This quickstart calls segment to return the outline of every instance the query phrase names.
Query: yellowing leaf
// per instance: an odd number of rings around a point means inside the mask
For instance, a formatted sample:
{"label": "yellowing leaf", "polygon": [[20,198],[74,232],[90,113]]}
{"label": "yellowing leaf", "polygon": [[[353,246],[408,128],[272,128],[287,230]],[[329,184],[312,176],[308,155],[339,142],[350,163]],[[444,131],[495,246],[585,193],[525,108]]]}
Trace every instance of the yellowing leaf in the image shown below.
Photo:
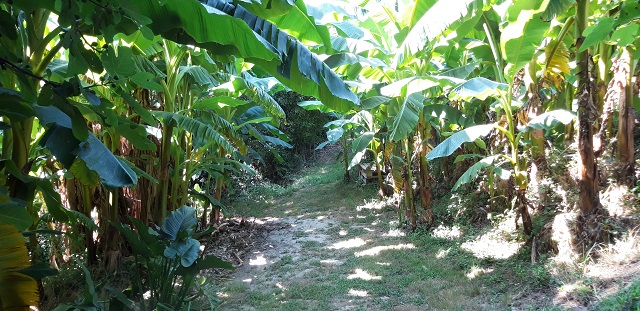
{"label": "yellowing leaf", "polygon": [[24,240],[24,238],[16,228],[12,225],[0,224],[0,255],[0,310],[29,310],[29,306],[37,306],[39,300],[37,282],[32,278],[17,271],[31,266]]}

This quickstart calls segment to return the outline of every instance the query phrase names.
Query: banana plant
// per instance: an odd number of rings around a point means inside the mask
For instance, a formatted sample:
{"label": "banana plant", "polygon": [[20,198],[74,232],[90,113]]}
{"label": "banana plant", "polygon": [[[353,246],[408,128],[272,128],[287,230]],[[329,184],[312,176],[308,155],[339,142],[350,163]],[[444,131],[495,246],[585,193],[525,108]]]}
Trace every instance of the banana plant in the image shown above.
{"label": "banana plant", "polygon": [[[201,270],[215,268],[234,269],[232,265],[212,255],[200,255],[200,249],[199,236],[195,229],[197,222],[196,211],[193,207],[183,206],[171,212],[163,222],[159,230],[146,226],[139,219],[129,218],[133,228],[126,224],[118,223],[114,225],[125,237],[135,257],[135,268],[138,272],[132,280],[132,287],[136,289],[135,296],[139,298],[138,303],[141,310],[167,309],[180,310],[187,301],[187,295],[194,284],[195,277]],[[149,298],[145,298],[147,292],[151,293]]]}
{"label": "banana plant", "polygon": [[533,130],[548,130],[560,123],[567,124],[573,122],[575,118],[574,114],[566,110],[555,110],[542,114],[531,120],[524,126],[517,128],[514,119],[509,91],[509,86],[480,77],[476,77],[465,82],[456,87],[450,95],[452,99],[469,101],[473,99],[484,100],[488,97],[492,97],[497,100],[504,112],[504,119],[494,123],[471,126],[452,135],[438,145],[426,155],[426,159],[430,160],[451,155],[457,149],[464,144],[473,142],[484,144],[478,140],[488,135],[495,129],[501,133],[508,140],[511,154],[497,154],[484,158],[469,168],[458,180],[452,190],[455,191],[458,187],[475,179],[483,169],[491,168],[499,176],[504,179],[513,178],[516,189],[516,199],[512,206],[523,220],[523,232],[531,239],[532,226],[529,208],[525,195],[529,180],[527,176],[527,161],[519,150],[519,146],[531,144],[523,140],[523,136]]}
{"label": "banana plant", "polygon": [[[634,122],[630,112],[633,106],[633,93],[631,80],[634,72],[633,48],[638,39],[640,29],[635,21],[640,11],[633,2],[625,1],[618,3],[612,3],[602,8],[602,10],[614,5],[618,15],[608,16],[609,12],[592,25],[583,30],[584,41],[578,49],[578,53],[583,53],[591,49],[599,52],[600,56],[606,59],[608,55],[607,51],[608,45],[614,45],[618,50],[614,52],[619,55],[619,64],[613,78],[617,83],[609,86],[615,89],[619,84],[621,89],[616,92],[621,95],[617,98],[619,117],[617,136],[617,149],[615,153],[623,168],[621,178],[627,178],[633,174],[633,168],[635,164],[633,157],[634,152],[633,135]],[[606,129],[608,125],[603,125],[601,131]],[[597,50],[596,45],[601,45]]]}

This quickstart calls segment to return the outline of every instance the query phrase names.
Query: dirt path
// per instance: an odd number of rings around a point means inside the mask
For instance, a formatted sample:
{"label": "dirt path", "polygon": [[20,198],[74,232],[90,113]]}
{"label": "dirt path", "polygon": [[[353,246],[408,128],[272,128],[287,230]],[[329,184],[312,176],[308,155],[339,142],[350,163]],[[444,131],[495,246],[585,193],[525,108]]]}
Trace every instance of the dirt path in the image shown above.
{"label": "dirt path", "polygon": [[[375,200],[375,188],[358,186],[334,181],[302,188],[289,194],[270,200],[265,214],[273,217],[254,220],[269,225],[273,230],[244,255],[243,262],[231,279],[222,284],[219,295],[222,301],[219,310],[472,310],[502,309],[487,300],[487,291],[480,283],[473,282],[466,274],[470,267],[459,263],[466,255],[452,249],[447,240],[427,241],[407,237],[404,232],[396,229],[395,214],[387,203]],[[454,256],[457,260],[451,260],[446,256]]]}

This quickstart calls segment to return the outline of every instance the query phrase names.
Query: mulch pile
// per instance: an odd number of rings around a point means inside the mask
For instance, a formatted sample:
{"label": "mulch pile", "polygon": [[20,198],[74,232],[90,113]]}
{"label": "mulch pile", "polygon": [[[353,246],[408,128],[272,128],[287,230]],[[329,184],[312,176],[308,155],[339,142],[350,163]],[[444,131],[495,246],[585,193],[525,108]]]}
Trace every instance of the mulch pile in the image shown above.
{"label": "mulch pile", "polygon": [[[213,233],[207,237],[203,237],[200,242],[206,247],[204,251],[206,255],[213,255],[232,264],[236,268],[241,267],[253,251],[266,240],[269,232],[290,227],[290,224],[284,224],[276,222],[267,222],[252,218],[248,219],[238,217],[224,220]],[[218,278],[228,278],[232,275],[233,271],[222,269],[211,269],[205,274]]]}

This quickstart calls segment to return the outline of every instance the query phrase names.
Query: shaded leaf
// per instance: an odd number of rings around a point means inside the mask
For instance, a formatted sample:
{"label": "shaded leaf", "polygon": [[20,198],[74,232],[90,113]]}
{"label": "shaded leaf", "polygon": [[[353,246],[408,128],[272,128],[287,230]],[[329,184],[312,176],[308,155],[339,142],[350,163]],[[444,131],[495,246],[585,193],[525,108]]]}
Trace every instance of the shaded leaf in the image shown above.
{"label": "shaded leaf", "polygon": [[502,170],[502,169],[493,165],[493,164],[499,157],[499,155],[495,155],[493,156],[487,157],[478,162],[473,165],[457,180],[452,189],[452,191],[456,191],[461,185],[468,183],[472,181],[479,176],[481,171],[488,167],[492,167],[495,169]]}
{"label": "shaded leaf", "polygon": [[426,155],[426,159],[430,160],[451,155],[457,149],[463,144],[469,142],[473,142],[478,138],[486,136],[493,130],[494,124],[484,124],[470,127],[455,133],[442,142]]}
{"label": "shaded leaf", "polygon": [[51,268],[48,264],[40,262],[23,269],[17,271],[26,275],[36,280],[39,280],[49,276],[53,276],[58,274],[58,270]]}
{"label": "shaded leaf", "polygon": [[0,206],[0,224],[12,225],[16,227],[19,231],[23,231],[29,228],[33,224],[33,220],[30,214],[27,210],[25,206],[21,206],[15,203],[2,203]]}
{"label": "shaded leaf", "polygon": [[519,128],[520,131],[529,131],[533,129],[544,130],[548,130],[552,128],[561,123],[566,125],[572,122],[576,119],[576,115],[574,112],[562,109],[558,109],[541,114],[535,117],[529,121],[526,127]]}
{"label": "shaded leaf", "polygon": [[190,238],[186,240],[180,241],[175,241],[165,248],[164,256],[168,258],[179,258],[180,262],[183,267],[189,267],[195,262],[198,257],[200,245],[199,241]]}
{"label": "shaded leaf", "polygon": [[229,270],[235,270],[235,269],[232,264],[217,257],[212,255],[208,255],[203,259],[198,259],[197,262],[199,270],[218,268],[228,269]]}
{"label": "shaded leaf", "polygon": [[376,133],[370,132],[365,132],[355,139],[352,144],[352,150],[354,155],[349,164],[349,169],[359,164],[366,152],[367,148],[373,139],[375,134]]}
{"label": "shaded leaf", "polygon": [[174,241],[179,237],[179,231],[185,231],[189,237],[192,235],[194,230],[194,226],[197,224],[197,220],[195,216],[196,212],[194,208],[187,206],[182,206],[176,210],[172,211],[163,222],[161,227],[161,231],[169,240]]}

